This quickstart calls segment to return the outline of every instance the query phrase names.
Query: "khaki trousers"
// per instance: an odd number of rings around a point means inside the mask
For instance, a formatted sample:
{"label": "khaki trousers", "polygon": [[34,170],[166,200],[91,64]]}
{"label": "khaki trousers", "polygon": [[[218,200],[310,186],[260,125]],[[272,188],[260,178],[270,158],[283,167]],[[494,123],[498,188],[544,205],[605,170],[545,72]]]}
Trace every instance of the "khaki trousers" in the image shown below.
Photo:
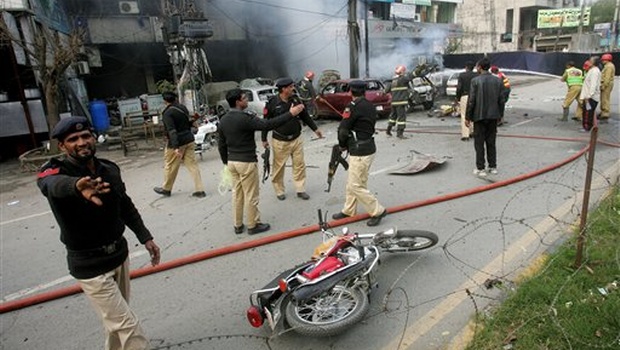
{"label": "khaki trousers", "polygon": [[272,139],[272,148],[274,156],[272,167],[272,183],[277,196],[285,194],[284,177],[285,163],[291,156],[292,160],[293,183],[297,193],[305,192],[306,178],[306,170],[304,156],[302,135],[296,139],[289,141],[283,141],[275,139]]}
{"label": "khaki trousers", "polygon": [[349,216],[354,216],[357,212],[357,205],[359,201],[362,205],[370,216],[378,216],[384,212],[385,208],[381,205],[373,194],[367,189],[369,169],[374,159],[374,154],[367,156],[349,156],[349,164],[345,203],[342,213]]}
{"label": "khaki trousers", "polygon": [[243,223],[244,208],[247,213],[247,220],[248,228],[254,228],[260,221],[260,212],[258,208],[259,200],[259,176],[258,167],[256,162],[246,162],[228,161],[227,166],[232,176],[233,182],[233,186],[232,190],[233,194],[233,219],[235,227],[240,227]]}
{"label": "khaki trousers", "polygon": [[473,133],[473,124],[475,123],[470,123],[469,127],[466,126],[466,112],[468,100],[468,95],[463,95],[460,99],[459,104],[461,124],[461,137],[464,138],[469,138]]}
{"label": "khaki trousers", "polygon": [[129,307],[130,282],[129,271],[129,258],[127,258],[124,263],[113,270],[90,279],[76,279],[97,313],[102,320],[106,333],[105,350],[136,350],[149,349],[149,344],[136,316]]}
{"label": "khaki trousers", "polygon": [[611,92],[613,89],[613,85],[609,86],[611,87],[601,89],[601,99],[600,103],[601,113],[601,118],[609,118],[610,116],[610,104]]}
{"label": "khaki trousers", "polygon": [[565,99],[562,105],[563,108],[569,108],[573,101],[577,100],[577,108],[575,114],[575,118],[581,119],[583,114],[582,109],[582,104],[579,99],[580,94],[582,86],[580,85],[572,85],[574,86],[569,86],[566,94]]}
{"label": "khaki trousers", "polygon": [[164,190],[171,191],[177,176],[181,163],[183,163],[190,173],[194,183],[195,192],[204,191],[204,186],[202,182],[201,175],[196,159],[194,150],[195,148],[195,142],[190,143],[179,147],[182,153],[182,158],[177,157],[173,149],[166,147],[164,153],[164,181],[162,187]]}

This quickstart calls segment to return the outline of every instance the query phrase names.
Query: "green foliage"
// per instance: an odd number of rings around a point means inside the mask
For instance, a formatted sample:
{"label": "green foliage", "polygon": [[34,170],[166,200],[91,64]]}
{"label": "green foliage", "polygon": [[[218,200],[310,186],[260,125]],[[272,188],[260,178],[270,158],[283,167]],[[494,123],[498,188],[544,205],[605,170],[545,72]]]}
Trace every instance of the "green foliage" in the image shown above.
{"label": "green foliage", "polygon": [[594,24],[601,23],[608,23],[613,22],[616,0],[600,0],[592,4],[591,12],[590,25],[589,24],[590,29],[594,29]]}
{"label": "green foliage", "polygon": [[[513,349],[544,349],[548,350],[579,349],[620,349],[619,335],[620,325],[620,290],[612,282],[620,283],[620,268],[618,261],[620,242],[620,188],[615,186],[612,192],[589,217],[588,221],[584,267],[580,269],[573,269],[576,247],[574,238],[564,243],[548,260],[547,264],[540,273],[523,282],[509,298],[491,314],[483,319],[482,324],[474,339],[466,349],[472,350],[501,349],[511,343]],[[600,292],[599,288],[605,288],[606,295]]]}
{"label": "green foliage", "polygon": [[165,80],[159,80],[156,84],[157,91],[160,93],[172,91],[176,91],[176,85],[164,79]]}

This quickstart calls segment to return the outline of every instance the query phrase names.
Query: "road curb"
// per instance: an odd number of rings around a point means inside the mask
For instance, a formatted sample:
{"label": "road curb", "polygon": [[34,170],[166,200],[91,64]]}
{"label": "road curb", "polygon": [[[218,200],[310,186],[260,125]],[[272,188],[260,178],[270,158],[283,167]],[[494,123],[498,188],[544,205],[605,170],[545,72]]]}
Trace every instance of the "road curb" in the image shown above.
{"label": "road curb", "polygon": [[[468,323],[446,346],[442,347],[443,350],[464,350],[469,344],[473,340],[475,327],[475,322],[470,320]],[[528,266],[523,267],[515,280],[523,280],[539,272],[545,264],[551,250],[556,247],[553,245],[537,256]],[[606,183],[613,185],[620,183],[620,159],[594,180],[591,188],[596,188]],[[561,229],[556,223],[551,229],[552,233],[547,237],[551,236],[554,243],[563,235],[572,233],[575,226],[579,224],[579,219],[577,218],[574,225],[570,225],[570,229]],[[564,203],[571,203],[582,202],[584,193],[582,190],[574,197],[568,200]],[[609,188],[605,193],[598,197],[596,201],[590,202],[590,207],[597,206],[601,200],[607,197],[610,192]],[[568,210],[563,217],[558,218],[559,222],[564,220],[561,220],[571,214]]]}

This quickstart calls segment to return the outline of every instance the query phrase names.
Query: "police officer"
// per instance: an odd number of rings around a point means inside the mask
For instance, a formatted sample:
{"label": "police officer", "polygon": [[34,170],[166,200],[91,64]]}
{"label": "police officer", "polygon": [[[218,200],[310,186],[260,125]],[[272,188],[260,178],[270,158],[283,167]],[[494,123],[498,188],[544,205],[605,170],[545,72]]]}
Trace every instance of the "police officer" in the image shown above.
{"label": "police officer", "polygon": [[150,253],[152,266],[160,262],[160,250],[127,193],[117,165],[113,162],[95,157],[95,140],[90,122],[85,117],[69,117],[59,121],[50,136],[57,139],[60,150],[65,153],[64,157],[53,158],[42,167],[38,175],[37,185],[48,201],[60,229],[60,239],[66,247],[69,272],[75,278],[104,324],[106,336],[106,349],[148,349],[149,345],[138,319],[128,306],[130,289],[128,244],[123,234],[127,225]]}
{"label": "police officer", "polygon": [[[301,124],[299,120],[292,119],[273,130],[272,141],[273,164],[272,165],[272,182],[276,195],[279,200],[285,200],[284,174],[285,164],[290,156],[292,159],[293,179],[297,197],[307,201],[310,197],[306,192],[306,176],[303,146],[303,138],[301,138]],[[288,112],[293,105],[297,105],[302,103],[294,93],[294,82],[290,77],[277,79],[276,86],[278,89],[278,95],[272,97],[265,106],[264,113],[264,119],[271,119]],[[304,109],[299,115],[299,119],[313,130],[318,137],[322,139],[322,134],[313,120]],[[270,147],[267,138],[269,131],[263,129],[261,137],[264,148]]]}
{"label": "police officer", "polygon": [[299,81],[298,86],[298,93],[306,108],[306,110],[311,117],[314,118],[316,113],[315,103],[316,93],[313,83],[313,80],[316,74],[312,71],[307,71],[305,74],[303,79]]}
{"label": "police officer", "polygon": [[395,69],[395,74],[391,82],[386,89],[386,93],[392,93],[392,100],[391,105],[392,111],[388,123],[386,133],[388,136],[392,136],[392,130],[396,125],[397,137],[401,139],[405,139],[404,132],[406,125],[406,112],[409,102],[408,83],[416,77],[415,72],[406,73],[406,67],[403,65],[398,65]]}
{"label": "police officer", "polygon": [[349,164],[345,203],[341,212],[335,214],[331,217],[337,220],[352,216],[356,214],[358,201],[359,201],[371,217],[367,222],[367,226],[377,226],[387,214],[386,209],[379,203],[377,199],[367,188],[370,167],[374,159],[376,148],[374,140],[375,126],[377,115],[373,104],[364,97],[366,82],[359,80],[354,80],[349,83],[351,93],[354,100],[346,107],[343,113],[343,118],[338,129],[338,141],[341,148],[349,151]]}
{"label": "police officer", "polygon": [[569,110],[570,106],[574,100],[577,100],[577,107],[574,120],[581,120],[582,116],[582,106],[578,99],[582,88],[584,76],[582,70],[575,67],[574,61],[570,61],[566,63],[566,68],[560,80],[567,84],[568,89],[564,101],[562,105],[563,109],[562,117],[557,120],[562,121],[568,121]]}
{"label": "police officer", "polygon": [[227,91],[226,100],[232,108],[221,118],[218,127],[218,148],[222,162],[226,165],[232,176],[233,180],[232,202],[233,208],[234,232],[239,235],[246,229],[243,223],[244,209],[247,213],[248,229],[248,234],[255,234],[267,231],[271,226],[267,223],[262,223],[260,218],[259,203],[259,187],[255,135],[255,130],[270,130],[291,120],[303,110],[303,105],[292,106],[278,117],[267,120],[257,117],[254,113],[246,111],[248,104],[248,96],[239,88]]}

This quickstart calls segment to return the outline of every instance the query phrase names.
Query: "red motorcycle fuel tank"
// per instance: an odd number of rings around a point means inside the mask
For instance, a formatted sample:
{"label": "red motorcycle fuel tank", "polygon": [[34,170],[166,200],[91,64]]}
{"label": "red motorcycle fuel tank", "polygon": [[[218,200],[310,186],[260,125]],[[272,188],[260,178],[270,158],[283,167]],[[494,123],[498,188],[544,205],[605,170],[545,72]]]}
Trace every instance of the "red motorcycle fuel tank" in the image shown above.
{"label": "red motorcycle fuel tank", "polygon": [[313,269],[302,272],[303,276],[311,280],[312,280],[323,275],[334,271],[344,266],[344,264],[341,260],[333,256],[329,256],[324,259],[317,265]]}

